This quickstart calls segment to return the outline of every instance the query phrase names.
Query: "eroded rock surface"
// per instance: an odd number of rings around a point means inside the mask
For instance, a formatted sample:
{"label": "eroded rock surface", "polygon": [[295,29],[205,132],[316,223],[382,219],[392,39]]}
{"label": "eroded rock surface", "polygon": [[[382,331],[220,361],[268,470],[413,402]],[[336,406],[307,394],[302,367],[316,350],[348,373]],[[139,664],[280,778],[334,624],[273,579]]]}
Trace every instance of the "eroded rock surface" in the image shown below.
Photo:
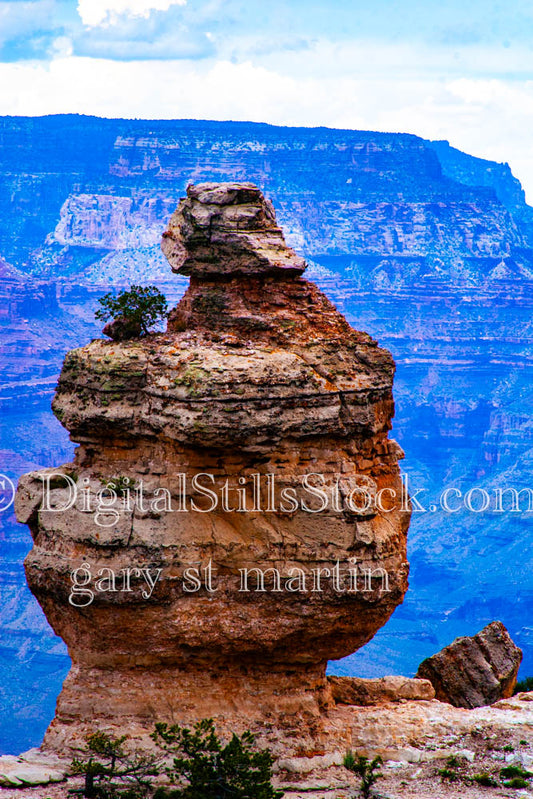
{"label": "eroded rock surface", "polygon": [[[53,749],[71,746],[93,728],[119,729],[145,741],[156,720],[189,724],[212,716],[221,730],[252,730],[279,755],[303,755],[337,746],[325,730],[335,706],[325,674],[326,660],[351,653],[371,639],[402,600],[407,587],[406,537],[409,517],[398,465],[402,450],[390,438],[394,360],[366,334],[353,330],[324,295],[300,276],[305,263],[285,245],[271,206],[251,184],[207,184],[190,188],[172,220],[163,245],[174,270],[192,275],[189,289],[171,315],[166,333],[124,342],[96,341],[67,355],[54,402],[54,412],[79,445],[74,463],[56,470],[72,479],[51,478],[51,510],[42,510],[43,475],[29,474],[21,480],[17,500],[19,519],[30,525],[35,545],[25,561],[28,582],[57,634],[66,641],[73,663],[44,743]],[[96,590],[87,607],[73,607],[71,572],[85,563],[93,576],[104,568],[122,576],[125,569],[160,570],[153,592],[134,575],[129,589]],[[95,516],[99,490],[108,483],[116,486],[124,506],[116,518],[105,507]],[[257,568],[266,574],[264,591],[254,572],[243,589],[243,570]],[[201,585],[193,591],[185,570],[200,568]],[[79,500],[62,512],[75,489]],[[193,479],[203,473],[201,487]]]}
{"label": "eroded rock surface", "polygon": [[[529,772],[533,771],[533,693],[522,693],[488,707],[465,709],[437,701],[405,701],[368,707],[339,707],[325,719],[328,741],[332,744],[327,752],[319,746],[308,752],[302,750],[282,753],[274,765],[276,786],[285,789],[285,799],[352,799],[360,783],[341,765],[347,748],[370,757],[379,755],[384,759],[383,776],[377,784],[380,796],[398,799],[480,799],[487,796],[487,787],[477,784],[473,777],[482,773],[489,774],[499,787],[494,796],[530,796],[531,791],[506,790],[501,777],[502,767],[516,766]],[[66,783],[31,789],[13,779],[14,789],[1,788],[0,795],[6,799],[69,799],[72,789],[81,789],[80,778],[69,778]],[[68,763],[62,762],[49,753],[39,755],[39,762],[45,771],[32,776],[46,782],[53,771],[55,779],[66,773]],[[25,769],[36,758],[33,752],[19,757],[0,757],[0,774],[8,771],[13,778],[17,769]],[[453,758],[456,778],[443,780],[438,772],[444,768],[450,769],[448,758]]]}
{"label": "eroded rock surface", "polygon": [[286,245],[281,229],[277,225],[272,204],[264,199],[259,189],[251,183],[205,183],[197,186],[189,185],[186,197],[171,218],[168,228],[163,235],[162,248],[174,272],[199,277],[231,275],[302,274],[306,267],[305,261]]}
{"label": "eroded rock surface", "polygon": [[0,789],[11,788],[21,789],[29,786],[46,785],[50,783],[62,782],[66,777],[70,764],[68,760],[61,759],[54,753],[44,753],[35,748],[16,756],[4,755],[0,757]]}
{"label": "eroded rock surface", "polygon": [[428,679],[412,679],[399,676],[388,676],[380,678],[370,679],[342,676],[329,676],[328,681],[330,685],[333,699],[337,704],[346,705],[371,706],[381,704],[410,700],[430,700],[435,698],[435,691]]}
{"label": "eroded rock surface", "polygon": [[511,696],[515,687],[517,674],[522,660],[522,652],[513,642],[504,625],[497,620],[488,625],[473,637],[466,636],[458,638],[440,652],[427,659],[420,664],[417,675],[430,681],[434,687],[438,699],[458,707],[471,708],[492,704],[497,701]]}

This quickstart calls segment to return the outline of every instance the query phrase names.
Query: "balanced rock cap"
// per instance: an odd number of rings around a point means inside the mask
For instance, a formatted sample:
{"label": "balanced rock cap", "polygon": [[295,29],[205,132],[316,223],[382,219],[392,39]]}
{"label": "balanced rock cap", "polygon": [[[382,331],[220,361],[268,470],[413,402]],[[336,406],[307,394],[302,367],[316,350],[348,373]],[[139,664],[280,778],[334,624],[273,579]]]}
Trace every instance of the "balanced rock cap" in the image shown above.
{"label": "balanced rock cap", "polygon": [[199,185],[190,184],[187,189],[187,197],[182,199],[170,220],[168,228],[163,234],[162,249],[174,272],[184,275],[214,279],[231,275],[259,276],[264,275],[299,276],[306,268],[306,262],[286,245],[282,230],[277,226],[273,205],[264,198],[258,187],[251,183],[204,183]]}

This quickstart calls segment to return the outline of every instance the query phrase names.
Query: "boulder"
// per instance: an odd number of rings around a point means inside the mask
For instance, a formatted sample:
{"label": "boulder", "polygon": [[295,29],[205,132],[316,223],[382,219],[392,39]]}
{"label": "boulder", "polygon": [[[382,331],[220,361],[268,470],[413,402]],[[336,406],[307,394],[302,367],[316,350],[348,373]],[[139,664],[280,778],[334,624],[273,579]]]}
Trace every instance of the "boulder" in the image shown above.
{"label": "boulder", "polygon": [[124,316],[120,316],[107,323],[103,329],[102,333],[115,341],[123,341],[141,336],[142,331],[140,322],[136,320],[131,320]]}
{"label": "boulder", "polygon": [[198,277],[229,275],[301,274],[306,268],[305,261],[286,245],[282,231],[277,225],[273,206],[252,183],[206,183],[187,187],[187,196],[179,205],[163,235],[162,249],[174,271],[180,274]]}
{"label": "boulder", "polygon": [[22,788],[29,786],[45,785],[65,780],[70,763],[61,760],[52,753],[42,753],[37,750],[30,750],[18,756],[5,755],[0,757],[0,788]]}
{"label": "boulder", "polygon": [[437,699],[451,704],[457,707],[474,708],[492,704],[513,694],[518,671],[522,658],[522,652],[513,642],[502,622],[494,620],[473,637],[459,637],[441,651],[420,663],[416,676],[430,681],[434,687]]}

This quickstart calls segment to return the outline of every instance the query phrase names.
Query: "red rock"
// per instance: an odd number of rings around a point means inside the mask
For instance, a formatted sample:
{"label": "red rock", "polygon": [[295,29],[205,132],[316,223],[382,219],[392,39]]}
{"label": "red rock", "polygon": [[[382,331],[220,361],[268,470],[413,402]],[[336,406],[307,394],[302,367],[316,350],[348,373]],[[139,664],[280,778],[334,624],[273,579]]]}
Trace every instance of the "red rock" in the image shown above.
{"label": "red rock", "polygon": [[116,341],[123,341],[139,337],[141,336],[142,330],[140,322],[128,319],[123,316],[118,316],[118,317],[107,323],[102,330],[103,334]]}
{"label": "red rock", "polygon": [[373,679],[367,679],[344,676],[329,676],[328,681],[331,688],[333,700],[338,704],[345,705],[370,706],[383,703],[413,700],[430,700],[435,698],[435,691],[432,685],[428,680],[419,678],[414,679],[398,676],[389,676]]}

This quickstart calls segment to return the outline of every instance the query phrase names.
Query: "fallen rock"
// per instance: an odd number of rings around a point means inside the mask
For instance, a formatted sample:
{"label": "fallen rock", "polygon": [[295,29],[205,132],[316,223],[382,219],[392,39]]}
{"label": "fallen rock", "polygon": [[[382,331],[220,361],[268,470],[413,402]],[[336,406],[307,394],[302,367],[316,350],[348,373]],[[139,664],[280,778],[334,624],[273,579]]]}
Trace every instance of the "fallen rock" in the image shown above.
{"label": "fallen rock", "polygon": [[116,341],[124,341],[135,338],[140,337],[142,332],[140,321],[128,319],[126,316],[120,316],[105,325],[102,332],[105,335]]}
{"label": "fallen rock", "polygon": [[0,788],[21,788],[29,786],[45,785],[51,783],[61,782],[65,779],[67,766],[63,763],[52,753],[48,756],[38,750],[33,749],[17,757],[8,755],[0,756]]}
{"label": "fallen rock", "polygon": [[513,642],[501,621],[494,621],[474,636],[458,638],[440,652],[423,661],[420,665],[416,676],[430,681],[434,687],[436,696],[440,701],[447,702],[457,707],[472,708],[493,704],[499,700],[512,696],[518,671],[522,658],[522,652]]}
{"label": "fallen rock", "polygon": [[413,679],[397,676],[388,676],[376,679],[366,679],[354,677],[334,676],[329,676],[328,680],[331,688],[333,700],[338,704],[366,706],[370,706],[385,702],[391,702],[403,700],[430,700],[435,698],[435,691],[429,680],[417,678]]}

